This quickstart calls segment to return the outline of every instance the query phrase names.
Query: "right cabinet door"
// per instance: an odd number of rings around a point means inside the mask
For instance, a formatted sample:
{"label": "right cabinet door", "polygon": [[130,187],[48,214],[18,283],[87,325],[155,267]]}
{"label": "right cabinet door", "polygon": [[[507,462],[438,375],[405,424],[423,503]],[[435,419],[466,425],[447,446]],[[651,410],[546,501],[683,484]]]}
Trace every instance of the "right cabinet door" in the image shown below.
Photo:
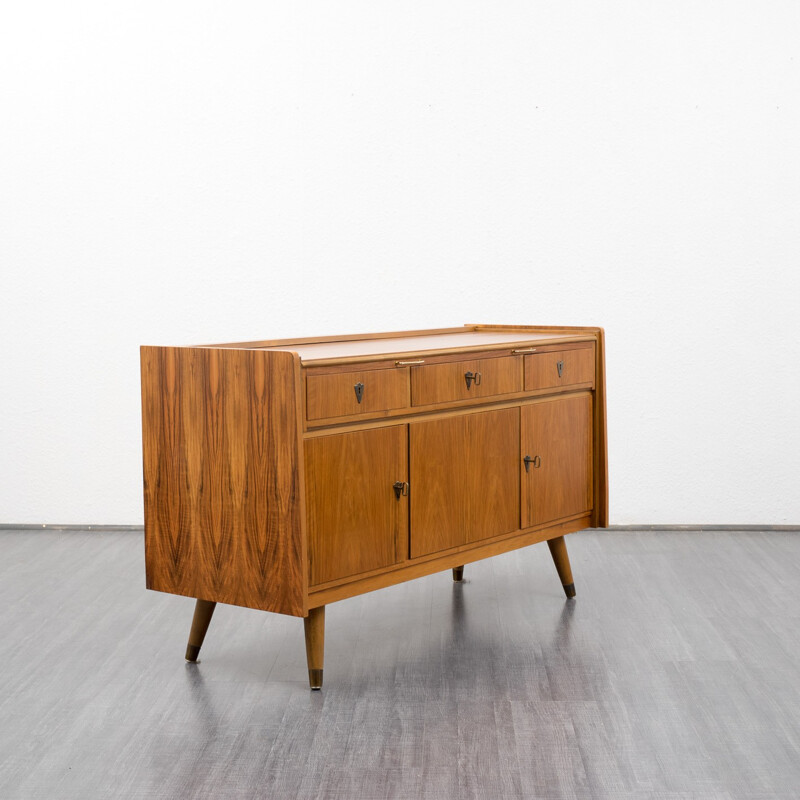
{"label": "right cabinet door", "polygon": [[545,523],[586,512],[592,508],[592,396],[587,394],[530,404],[521,407],[521,518],[523,528]]}

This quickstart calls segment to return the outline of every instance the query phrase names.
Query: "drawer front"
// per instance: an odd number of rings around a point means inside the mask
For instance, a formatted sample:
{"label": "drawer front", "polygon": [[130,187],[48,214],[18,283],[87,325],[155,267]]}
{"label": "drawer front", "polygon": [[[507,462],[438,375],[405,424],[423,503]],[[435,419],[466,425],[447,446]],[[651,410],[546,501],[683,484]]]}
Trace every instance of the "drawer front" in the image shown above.
{"label": "drawer front", "polygon": [[503,357],[455,361],[411,368],[411,389],[412,405],[417,406],[472,399],[518,392],[523,390],[523,381],[522,356]]}
{"label": "drawer front", "polygon": [[595,371],[594,346],[584,348],[544,352],[524,356],[525,362],[525,391],[588,383],[593,384]]}
{"label": "drawer front", "polygon": [[409,383],[408,368],[389,368],[319,375],[308,375],[306,386],[306,407],[308,420],[346,416],[407,407],[409,395]]}

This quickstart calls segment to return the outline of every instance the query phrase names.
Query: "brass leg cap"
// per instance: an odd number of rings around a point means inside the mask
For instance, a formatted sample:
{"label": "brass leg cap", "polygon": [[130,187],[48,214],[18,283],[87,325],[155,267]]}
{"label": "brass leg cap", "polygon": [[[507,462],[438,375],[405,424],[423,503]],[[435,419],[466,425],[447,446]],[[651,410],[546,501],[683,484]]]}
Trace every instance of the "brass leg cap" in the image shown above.
{"label": "brass leg cap", "polygon": [[323,669],[308,669],[309,677],[309,682],[311,690],[319,690],[322,688],[323,680]]}
{"label": "brass leg cap", "polygon": [[563,586],[567,598],[573,598],[576,596],[576,592],[574,582]]}
{"label": "brass leg cap", "polygon": [[452,568],[453,578],[454,582],[459,582],[463,580],[464,566],[461,566]]}
{"label": "brass leg cap", "polygon": [[192,645],[187,645],[186,653],[185,658],[187,662],[196,662],[200,651],[199,647]]}

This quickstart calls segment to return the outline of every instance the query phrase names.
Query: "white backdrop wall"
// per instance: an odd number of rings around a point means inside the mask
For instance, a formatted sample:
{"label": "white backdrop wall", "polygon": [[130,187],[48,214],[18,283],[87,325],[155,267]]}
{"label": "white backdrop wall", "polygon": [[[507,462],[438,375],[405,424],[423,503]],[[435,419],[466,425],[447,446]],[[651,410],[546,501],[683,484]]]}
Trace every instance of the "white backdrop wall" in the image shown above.
{"label": "white backdrop wall", "polygon": [[31,2],[4,5],[0,26],[0,264],[2,275],[0,427],[0,522],[134,524],[142,522],[138,346],[457,325],[478,322],[604,325],[607,332],[612,523],[800,523],[800,349],[798,343],[800,220],[800,5],[793,0],[620,2],[373,2],[187,3]]}

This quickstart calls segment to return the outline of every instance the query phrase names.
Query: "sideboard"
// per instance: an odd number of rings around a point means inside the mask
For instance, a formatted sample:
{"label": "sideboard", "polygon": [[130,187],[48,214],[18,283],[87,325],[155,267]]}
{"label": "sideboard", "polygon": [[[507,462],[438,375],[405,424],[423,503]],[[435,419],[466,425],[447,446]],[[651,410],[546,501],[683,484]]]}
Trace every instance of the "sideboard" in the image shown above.
{"label": "sideboard", "polygon": [[185,659],[196,661],[217,602],[303,617],[311,689],[322,686],[325,606],[329,603],[447,569],[460,581],[468,563],[546,540],[567,598],[576,596],[564,535],[588,527],[607,527],[608,514],[604,334],[598,327],[469,325],[459,328],[177,347],[143,346],[141,359],[146,586],[151,589],[197,598]]}

